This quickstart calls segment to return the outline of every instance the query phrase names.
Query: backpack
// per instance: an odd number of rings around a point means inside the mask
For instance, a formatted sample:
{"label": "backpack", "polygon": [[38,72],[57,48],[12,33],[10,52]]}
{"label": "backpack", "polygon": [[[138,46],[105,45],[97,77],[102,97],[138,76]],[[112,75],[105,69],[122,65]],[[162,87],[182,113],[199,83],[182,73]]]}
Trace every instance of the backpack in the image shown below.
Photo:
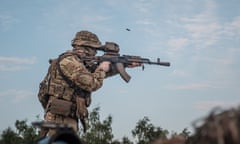
{"label": "backpack", "polygon": [[50,74],[55,68],[56,70],[56,65],[58,60],[56,59],[50,59],[49,61],[50,65],[48,69],[48,71],[46,75],[42,81],[40,83],[39,87],[38,98],[44,109],[46,108],[48,102],[49,96],[48,92],[49,88],[49,82],[51,78],[51,74]]}

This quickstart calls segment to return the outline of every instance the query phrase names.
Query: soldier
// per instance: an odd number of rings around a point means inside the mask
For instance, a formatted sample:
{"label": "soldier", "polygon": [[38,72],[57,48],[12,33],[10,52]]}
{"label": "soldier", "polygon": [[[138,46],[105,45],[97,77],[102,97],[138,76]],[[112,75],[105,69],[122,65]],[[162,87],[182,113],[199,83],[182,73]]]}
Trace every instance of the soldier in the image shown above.
{"label": "soldier", "polygon": [[[38,97],[45,111],[45,115],[44,117],[45,121],[55,122],[60,123],[67,123],[73,127],[76,132],[79,130],[78,125],[78,118],[82,124],[85,132],[86,128],[85,120],[88,116],[88,112],[87,108],[91,102],[91,92],[98,90],[103,85],[103,81],[106,77],[115,75],[118,73],[110,63],[106,61],[99,64],[81,60],[80,56],[95,56],[97,52],[96,48],[101,46],[101,43],[98,38],[96,34],[88,31],[81,31],[77,32],[75,37],[72,41],[72,45],[73,49],[62,54],[56,59],[50,61],[50,66],[47,74],[42,82],[41,81]],[[54,130],[49,130],[47,131],[42,131],[45,136],[47,134],[52,135],[55,133]],[[128,66],[131,68],[142,65],[138,63],[134,63]]]}

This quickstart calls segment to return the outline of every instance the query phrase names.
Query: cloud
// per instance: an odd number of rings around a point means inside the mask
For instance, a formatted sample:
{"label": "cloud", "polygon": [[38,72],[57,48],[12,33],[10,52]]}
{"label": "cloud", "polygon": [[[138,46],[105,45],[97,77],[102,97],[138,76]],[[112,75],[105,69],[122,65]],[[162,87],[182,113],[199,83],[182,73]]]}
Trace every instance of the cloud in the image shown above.
{"label": "cloud", "polygon": [[7,31],[12,25],[18,21],[17,19],[11,16],[7,15],[0,14],[0,30],[5,31]]}
{"label": "cloud", "polygon": [[235,36],[239,38],[240,34],[240,16],[235,17],[232,21],[231,21],[224,24],[222,30],[221,34],[228,36],[235,37]]}
{"label": "cloud", "polygon": [[172,73],[170,73],[174,76],[183,77],[185,77],[189,75],[186,71],[177,69],[175,69],[175,71],[174,69]]}
{"label": "cloud", "polygon": [[203,46],[206,47],[215,44],[220,38],[220,32],[222,28],[221,24],[217,21],[217,18],[215,14],[215,10],[217,6],[217,4],[209,1],[209,2],[206,3],[206,6],[202,13],[196,15],[192,17],[184,17],[179,20],[184,23],[183,24],[182,26],[187,32],[190,40],[196,45],[200,44],[202,48]]}
{"label": "cloud", "polygon": [[[182,29],[181,36],[173,36],[166,42],[169,47],[167,54],[174,59],[181,57],[191,56],[189,58],[194,60],[194,62],[200,62],[205,61],[210,64],[211,63],[214,67],[223,65],[228,66],[233,64],[238,63],[239,57],[239,53],[233,53],[234,49],[238,49],[234,44],[239,40],[240,36],[240,16],[236,16],[228,19],[228,21],[222,21],[222,17],[217,13],[219,7],[217,3],[213,1],[206,1],[205,7],[203,9],[200,13],[190,16],[180,17],[176,23],[179,23],[179,27]],[[207,55],[203,55],[204,52]]]}
{"label": "cloud", "polygon": [[210,89],[215,88],[219,88],[219,87],[215,85],[208,82],[202,83],[198,82],[200,83],[191,83],[187,84],[171,85],[167,86],[166,88],[173,90],[200,90],[207,89],[212,88]]}
{"label": "cloud", "polygon": [[189,43],[189,39],[187,38],[171,38],[173,39],[169,39],[167,43],[167,44],[169,47],[169,53],[168,51],[169,56],[174,57],[175,57],[177,53],[180,53],[183,49],[184,51],[184,46],[187,46]]}
{"label": "cloud", "polygon": [[228,108],[235,107],[239,105],[239,102],[234,101],[230,102],[232,101],[228,102],[224,101],[201,101],[203,102],[198,102],[195,107],[199,110],[209,111],[210,110],[217,107],[224,108]]}
{"label": "cloud", "polygon": [[217,44],[217,42],[230,36],[232,38],[239,37],[240,33],[240,16],[235,17],[230,21],[219,21],[218,18],[217,14],[215,14],[218,7],[218,5],[212,1],[208,1],[205,8],[201,13],[191,17],[183,17],[179,19],[182,23],[182,27],[186,30],[189,41],[190,39],[194,45],[201,45],[201,47],[205,48],[211,45]]}
{"label": "cloud", "polygon": [[[206,1],[204,6],[200,12],[200,13],[195,14],[195,13],[182,16],[179,14],[174,18],[170,20],[171,22],[170,26],[178,26],[171,29],[176,29],[174,35],[170,35],[170,37],[167,41],[167,43],[166,43],[169,48],[168,53],[169,56],[175,59],[189,53],[200,49],[207,48],[217,43],[218,39],[219,41],[221,37],[221,32],[222,28],[221,23],[217,22],[217,17],[215,13],[218,5],[212,1]],[[196,51],[194,54],[198,54]]]}
{"label": "cloud", "polygon": [[205,47],[216,44],[216,43],[222,39],[231,38],[235,39],[237,36],[239,39],[240,31],[240,16],[236,17],[231,21],[225,22],[217,22],[216,17],[212,16],[212,18],[209,18],[210,16],[206,14],[204,15],[205,14],[201,15],[198,15],[192,18],[181,18],[182,22],[184,22],[183,27],[187,31],[189,35],[189,39],[192,40],[195,45],[200,44]]}
{"label": "cloud", "polygon": [[186,38],[178,38],[174,39],[170,39],[168,42],[168,44],[172,47],[176,48],[177,49],[186,45],[187,45],[187,44],[189,40]]}
{"label": "cloud", "polygon": [[25,65],[30,65],[36,63],[36,58],[34,57],[30,58],[26,58],[12,57],[6,57],[0,56],[0,71],[15,71],[20,70],[27,69],[27,66]]}
{"label": "cloud", "polygon": [[110,16],[106,16],[94,13],[88,13],[88,15],[82,15],[81,20],[82,21],[78,21],[85,27],[91,27],[89,26],[94,27],[96,27],[97,24],[100,23],[104,22],[112,18]]}
{"label": "cloud", "polygon": [[224,67],[226,69],[233,64],[236,64],[240,61],[238,61],[240,54],[240,49],[238,48],[228,48],[227,52],[226,50],[224,54],[224,55],[219,58],[220,57],[215,58],[217,57],[196,57],[195,60],[201,61],[207,63],[207,62],[213,64],[215,65],[213,66]]}
{"label": "cloud", "polygon": [[156,24],[152,21],[148,19],[143,19],[145,20],[138,20],[137,19],[136,24],[148,26],[152,26]]}
{"label": "cloud", "polygon": [[136,11],[136,15],[137,14],[141,17],[148,17],[152,14],[153,10],[159,2],[158,0],[141,0],[139,1],[135,1],[132,3],[134,11]]}
{"label": "cloud", "polygon": [[11,102],[16,103],[18,103],[28,98],[29,97],[34,97],[32,96],[36,94],[30,91],[22,90],[11,89],[9,90],[5,90],[7,91],[0,92],[0,101],[4,101],[5,98],[7,98],[11,97]]}

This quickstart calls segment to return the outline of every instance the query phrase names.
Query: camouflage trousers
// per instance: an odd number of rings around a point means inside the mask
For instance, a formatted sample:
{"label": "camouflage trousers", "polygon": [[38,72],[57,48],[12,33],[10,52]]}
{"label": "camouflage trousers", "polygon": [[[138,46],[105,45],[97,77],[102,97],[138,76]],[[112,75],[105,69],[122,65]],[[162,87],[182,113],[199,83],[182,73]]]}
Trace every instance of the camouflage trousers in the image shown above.
{"label": "camouflage trousers", "polygon": [[[77,133],[79,128],[78,127],[78,121],[77,117],[76,119],[69,117],[62,116],[60,115],[52,114],[51,112],[47,112],[45,115],[44,119],[46,120],[44,121],[52,122],[61,123],[65,123],[72,127],[75,132]],[[54,135],[57,132],[53,129],[49,129],[47,133],[50,136]]]}

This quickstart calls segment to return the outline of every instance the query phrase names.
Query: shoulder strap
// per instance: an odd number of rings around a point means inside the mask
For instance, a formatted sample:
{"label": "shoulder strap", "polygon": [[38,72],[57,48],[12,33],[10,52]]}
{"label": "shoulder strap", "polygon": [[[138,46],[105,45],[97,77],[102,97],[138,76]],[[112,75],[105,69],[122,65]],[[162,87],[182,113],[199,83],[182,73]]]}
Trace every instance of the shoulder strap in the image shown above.
{"label": "shoulder strap", "polygon": [[49,67],[47,73],[44,78],[43,81],[45,83],[47,83],[49,79],[50,75],[51,72],[53,68],[56,63],[56,59],[49,59],[50,66]]}
{"label": "shoulder strap", "polygon": [[75,55],[78,56],[76,53],[72,52],[66,52],[62,54],[61,54],[57,60],[56,67],[58,70],[60,74],[69,85],[70,87],[74,89],[77,94],[78,95],[84,98],[91,92],[89,92],[87,91],[82,89],[79,87],[73,82],[68,78],[65,76],[61,68],[60,67],[60,61],[65,58],[69,56]]}

